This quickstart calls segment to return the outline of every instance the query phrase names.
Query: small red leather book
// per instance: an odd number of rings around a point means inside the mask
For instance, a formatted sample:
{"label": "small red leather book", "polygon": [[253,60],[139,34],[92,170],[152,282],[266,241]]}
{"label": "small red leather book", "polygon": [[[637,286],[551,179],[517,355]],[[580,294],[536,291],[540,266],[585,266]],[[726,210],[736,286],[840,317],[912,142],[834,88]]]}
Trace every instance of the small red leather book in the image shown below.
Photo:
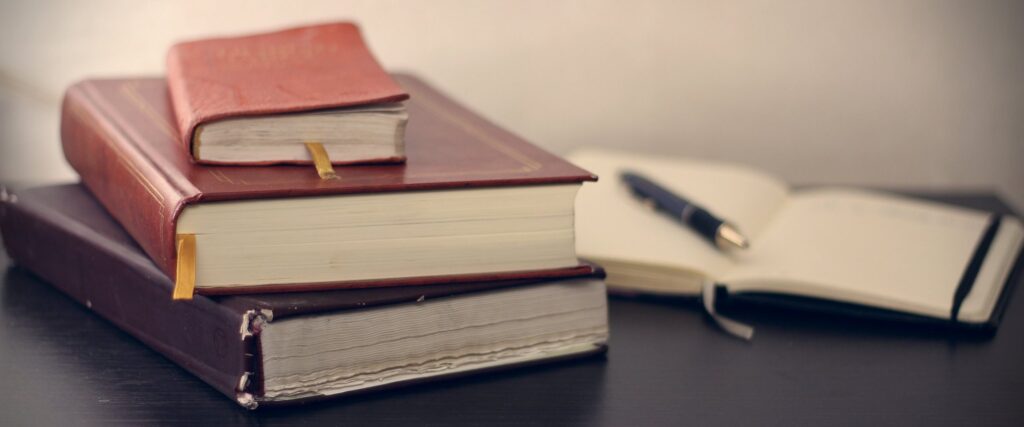
{"label": "small red leather book", "polygon": [[167,79],[181,144],[200,163],[229,164],[310,163],[312,159],[304,143],[321,143],[333,164],[404,161],[404,132],[407,116],[402,102],[409,96],[384,70],[369,51],[357,27],[349,23],[331,23],[247,36],[190,41],[174,45],[167,55]]}

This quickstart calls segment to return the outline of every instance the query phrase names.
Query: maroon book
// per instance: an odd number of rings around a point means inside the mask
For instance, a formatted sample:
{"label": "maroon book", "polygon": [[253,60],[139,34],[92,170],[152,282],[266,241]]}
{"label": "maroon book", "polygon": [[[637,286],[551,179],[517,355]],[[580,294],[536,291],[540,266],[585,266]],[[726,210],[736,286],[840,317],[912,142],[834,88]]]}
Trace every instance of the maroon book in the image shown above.
{"label": "maroon book", "polygon": [[[33,273],[247,408],[317,399],[455,375],[603,352],[607,331],[601,271],[552,281],[520,280],[312,292],[210,297],[198,295],[192,301],[172,301],[166,297],[173,284],[81,185],[60,185],[20,191],[0,199],[0,229],[4,246],[16,265]],[[463,325],[463,330],[477,330],[500,319],[500,312],[511,313],[506,323],[511,325],[546,318],[543,328],[556,328],[555,338],[540,335],[537,328],[526,335],[536,338],[526,344],[535,352],[520,352],[521,339],[499,338],[497,333],[457,337],[461,345],[453,347],[444,337],[474,311],[484,320],[478,325]],[[267,353],[276,346],[280,352],[281,343],[303,353],[291,356],[314,368],[311,380],[298,390],[281,385],[281,359]],[[368,339],[361,344],[382,350],[358,365],[351,356],[332,363],[330,356]],[[547,311],[534,309],[544,301],[531,302],[524,297],[540,292],[572,297],[551,303]],[[404,360],[393,359],[386,346],[405,340],[416,345],[399,352]],[[490,347],[489,364],[473,359],[474,345]],[[316,319],[326,319],[351,328],[317,330]],[[497,301],[503,309],[471,310],[476,302]],[[375,379],[368,387],[345,380],[368,373]],[[316,347],[317,337],[328,338],[327,342],[352,344]],[[570,322],[584,307],[591,313],[587,318]],[[588,341],[579,342],[580,332],[589,333]],[[548,345],[551,340],[563,342],[562,348]],[[417,334],[416,328],[430,330],[430,334]],[[398,369],[403,375],[384,375]],[[306,325],[293,332],[290,325]],[[442,315],[429,317],[431,309]],[[419,342],[419,335],[433,338]],[[354,322],[367,322],[361,329]]]}
{"label": "maroon book", "polygon": [[[406,164],[353,166],[337,169],[338,179],[322,180],[307,166],[234,167],[197,165],[180,146],[165,80],[158,78],[88,80],[75,84],[67,91],[63,104],[61,132],[64,154],[71,165],[80,175],[83,183],[169,277],[176,277],[176,237],[179,215],[189,207],[227,201],[279,199],[313,196],[333,196],[438,190],[549,187],[553,184],[574,184],[596,180],[595,176],[539,148],[481,118],[412,76],[396,75],[398,81],[412,96],[407,106],[411,118],[406,132]],[[590,271],[589,265],[573,264],[513,271],[485,271],[463,274],[440,274],[377,280],[319,281],[298,286],[273,286],[197,289],[197,293],[285,291],[481,280],[569,276]],[[197,252],[203,253],[203,242],[199,239]]]}

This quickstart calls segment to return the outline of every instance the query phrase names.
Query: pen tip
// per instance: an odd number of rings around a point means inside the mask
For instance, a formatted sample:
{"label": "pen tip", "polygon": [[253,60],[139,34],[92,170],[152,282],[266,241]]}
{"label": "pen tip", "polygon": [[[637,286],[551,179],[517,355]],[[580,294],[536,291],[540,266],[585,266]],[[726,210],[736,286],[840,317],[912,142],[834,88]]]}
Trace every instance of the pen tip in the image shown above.
{"label": "pen tip", "polygon": [[719,247],[725,249],[747,249],[750,245],[748,239],[744,236],[734,227],[724,222],[718,229],[716,235],[716,242]]}

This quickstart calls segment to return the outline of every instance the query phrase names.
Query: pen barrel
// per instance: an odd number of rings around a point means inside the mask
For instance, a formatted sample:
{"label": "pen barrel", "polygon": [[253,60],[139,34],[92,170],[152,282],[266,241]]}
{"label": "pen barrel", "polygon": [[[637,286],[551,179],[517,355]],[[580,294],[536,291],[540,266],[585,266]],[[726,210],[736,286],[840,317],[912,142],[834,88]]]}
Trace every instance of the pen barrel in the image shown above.
{"label": "pen barrel", "polygon": [[715,217],[705,210],[698,207],[686,220],[690,226],[694,228],[697,232],[714,241],[716,237],[719,228],[723,223],[723,221]]}
{"label": "pen barrel", "polygon": [[699,234],[713,242],[716,241],[718,229],[723,222],[698,205],[694,204],[651,181],[637,174],[625,171],[621,176],[628,185],[634,195],[644,200],[652,202],[655,208],[682,223],[687,225]]}
{"label": "pen barrel", "polygon": [[691,205],[690,203],[658,185],[641,176],[627,172],[622,175],[623,180],[627,183],[631,191],[636,197],[653,202],[656,208],[673,216],[680,217],[686,208]]}

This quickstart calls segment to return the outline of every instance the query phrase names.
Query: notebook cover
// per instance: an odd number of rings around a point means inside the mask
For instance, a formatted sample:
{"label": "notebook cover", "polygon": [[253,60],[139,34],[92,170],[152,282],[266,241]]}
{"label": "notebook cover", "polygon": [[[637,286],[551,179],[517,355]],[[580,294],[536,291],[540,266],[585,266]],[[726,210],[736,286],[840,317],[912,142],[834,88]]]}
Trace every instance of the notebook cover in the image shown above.
{"label": "notebook cover", "polygon": [[[943,319],[865,305],[791,294],[764,292],[729,292],[727,285],[720,284],[716,286],[715,306],[725,314],[742,313],[744,308],[756,306],[868,319],[889,322],[915,324],[982,336],[993,336],[998,329],[1018,282],[1024,281],[1024,250],[1018,254],[1005,283],[1001,289],[991,316],[986,321],[978,323],[959,321],[953,322],[948,319]],[[686,300],[700,306],[700,294],[664,294],[645,292],[616,288],[609,286],[609,294],[619,297],[644,300]]]}
{"label": "notebook cover", "polygon": [[959,321],[953,322],[948,319],[943,319],[865,305],[842,302],[831,300],[787,294],[762,292],[748,292],[728,293],[725,287],[716,287],[716,305],[721,307],[724,313],[739,312],[746,306],[762,306],[782,309],[861,318],[889,322],[907,323],[965,333],[991,337],[998,329],[1016,285],[1021,279],[1024,268],[1024,252],[1018,258],[1005,284],[1001,290],[992,314],[985,322],[977,323]]}
{"label": "notebook cover", "polygon": [[[380,65],[369,51],[357,27],[350,23],[331,23],[239,37],[215,38],[177,43],[169,51],[167,57],[167,78],[181,143],[187,153],[193,153],[194,134],[199,125],[221,119],[297,112],[404,101],[409,96]],[[400,157],[378,161],[401,161]]]}
{"label": "notebook cover", "polygon": [[[0,229],[7,252],[16,264],[31,271],[60,290],[244,406],[252,407],[262,396],[258,347],[259,331],[250,327],[257,317],[276,319],[378,305],[403,303],[513,286],[536,284],[543,281],[520,280],[446,284],[416,287],[383,288],[294,294],[279,294],[214,297],[196,296],[192,301],[172,301],[166,297],[174,284],[159,270],[126,233],[79,184],[35,188],[8,195],[0,203]],[[589,276],[602,278],[602,273],[597,270]]]}
{"label": "notebook cover", "polygon": [[726,286],[718,286],[718,296],[741,302],[788,307],[794,309],[819,311],[889,320],[941,325],[952,329],[971,330],[992,333],[996,330],[1005,311],[1009,297],[1021,271],[1021,261],[1024,257],[1024,252],[1018,247],[1013,249],[1013,263],[1004,283],[1002,283],[993,310],[988,319],[980,322],[961,321],[957,316],[962,303],[970,294],[983,264],[990,255],[991,246],[999,231],[1004,216],[1000,214],[993,214],[985,231],[979,238],[972,256],[965,268],[954,294],[950,296],[950,318],[939,318],[914,314],[862,304],[856,304],[800,295],[768,292],[737,292],[729,295]]}
{"label": "notebook cover", "polygon": [[[73,85],[66,93],[63,104],[61,132],[64,155],[89,189],[169,277],[174,277],[176,258],[174,241],[177,217],[186,205],[217,201],[382,192],[573,183],[597,180],[595,176],[486,121],[414,77],[397,74],[396,79],[413,97],[407,105],[410,118],[406,132],[406,164],[349,166],[335,169],[339,179],[321,180],[309,166],[204,166],[195,164],[180,146],[164,79],[158,78],[87,80]],[[566,276],[585,272],[590,267],[578,266],[558,270],[406,279],[387,282],[390,286],[455,281]],[[375,286],[376,282],[317,283],[305,289]],[[271,287],[260,287],[260,291],[276,290]]]}

